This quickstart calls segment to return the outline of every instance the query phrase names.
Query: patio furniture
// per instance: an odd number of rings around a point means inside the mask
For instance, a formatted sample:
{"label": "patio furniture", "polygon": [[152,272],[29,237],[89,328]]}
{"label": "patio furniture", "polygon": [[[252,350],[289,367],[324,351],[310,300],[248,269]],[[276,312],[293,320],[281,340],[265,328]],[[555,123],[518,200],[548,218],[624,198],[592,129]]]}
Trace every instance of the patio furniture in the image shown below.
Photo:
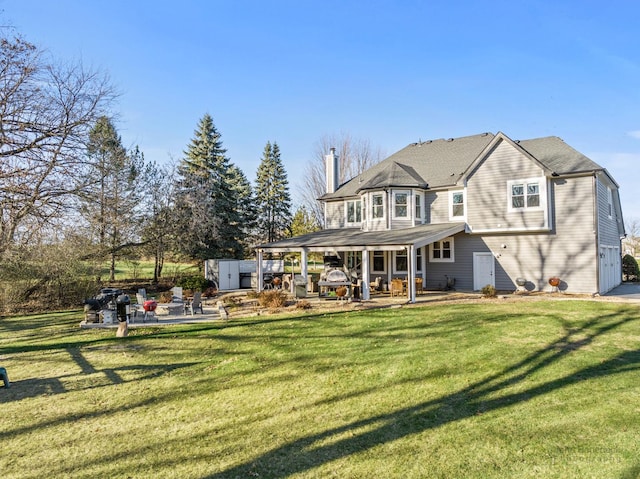
{"label": "patio furniture", "polygon": [[416,293],[422,293],[423,291],[423,279],[422,277],[419,277],[415,278],[415,287]]}
{"label": "patio furniture", "polygon": [[397,295],[399,296],[403,294],[404,292],[403,283],[402,279],[397,278],[393,278],[391,282],[391,295],[392,297]]}
{"label": "patio furniture", "polygon": [[185,315],[188,311],[193,317],[194,313],[199,310],[201,314],[204,314],[202,302],[201,297],[202,292],[195,292],[193,298],[187,303],[185,303]]}

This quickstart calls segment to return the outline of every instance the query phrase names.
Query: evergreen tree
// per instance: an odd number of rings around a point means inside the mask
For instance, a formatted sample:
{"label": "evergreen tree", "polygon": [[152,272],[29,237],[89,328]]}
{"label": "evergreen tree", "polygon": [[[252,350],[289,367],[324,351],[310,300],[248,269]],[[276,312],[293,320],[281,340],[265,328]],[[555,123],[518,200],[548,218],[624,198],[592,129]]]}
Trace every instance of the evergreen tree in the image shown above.
{"label": "evergreen tree", "polygon": [[116,258],[124,254],[128,248],[139,245],[136,229],[142,214],[140,210],[141,194],[138,184],[144,165],[144,157],[137,147],[131,152],[126,151],[112,122],[107,116],[100,117],[89,134],[89,142],[87,148],[89,163],[87,186],[81,197],[81,213],[99,247],[99,254],[107,254],[110,260],[110,280],[114,280]]}
{"label": "evergreen tree", "polygon": [[256,214],[254,193],[251,184],[242,171],[233,164],[230,169],[230,185],[232,190],[235,194],[236,202],[236,209],[240,218],[240,224],[242,232],[242,243],[245,255],[250,251],[253,233],[256,223]]}
{"label": "evergreen tree", "polygon": [[314,216],[307,209],[304,205],[297,209],[293,217],[290,228],[290,232],[292,237],[315,232],[321,230],[321,227]]}
{"label": "evergreen tree", "polygon": [[241,218],[238,212],[235,192],[232,186],[234,177],[233,167],[226,155],[226,151],[222,146],[221,135],[217,130],[210,115],[206,113],[201,120],[178,168],[179,178],[176,195],[176,205],[180,220],[176,222],[177,227],[176,234],[179,250],[190,257],[199,259],[216,258],[242,258],[242,231]]}
{"label": "evergreen tree", "polygon": [[263,153],[263,157],[257,171],[256,186],[256,205],[258,222],[256,228],[258,241],[271,242],[286,237],[291,221],[291,203],[287,175],[281,160],[279,146],[275,143],[267,142]]}

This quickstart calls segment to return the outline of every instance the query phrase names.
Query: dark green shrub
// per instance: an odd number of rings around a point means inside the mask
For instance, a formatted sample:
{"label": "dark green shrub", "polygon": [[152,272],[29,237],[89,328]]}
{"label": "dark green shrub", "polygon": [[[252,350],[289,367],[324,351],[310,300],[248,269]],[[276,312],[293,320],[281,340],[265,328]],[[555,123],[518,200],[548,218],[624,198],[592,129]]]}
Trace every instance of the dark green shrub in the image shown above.
{"label": "dark green shrub", "polygon": [[191,276],[186,276],[182,277],[177,280],[176,285],[183,288],[183,290],[188,290],[196,292],[204,292],[211,284],[207,279],[202,276],[196,275]]}
{"label": "dark green shrub", "polygon": [[640,276],[640,269],[636,260],[632,255],[626,254],[622,259],[622,265],[623,281],[638,281],[638,277]]}

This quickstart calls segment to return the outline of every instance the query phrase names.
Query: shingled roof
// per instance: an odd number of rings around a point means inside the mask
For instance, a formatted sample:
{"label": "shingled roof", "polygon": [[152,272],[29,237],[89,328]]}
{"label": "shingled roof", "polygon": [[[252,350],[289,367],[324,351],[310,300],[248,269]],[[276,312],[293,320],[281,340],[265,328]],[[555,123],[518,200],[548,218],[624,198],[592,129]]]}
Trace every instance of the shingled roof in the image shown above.
{"label": "shingled roof", "polygon": [[[456,185],[466,171],[498,136],[508,139],[503,133],[484,133],[476,135],[457,138],[432,140],[411,144],[343,184],[333,193],[323,195],[321,199],[327,200],[355,196],[364,190],[392,187],[442,188]],[[562,139],[554,136],[513,142],[537,160],[550,171],[559,175],[604,170],[600,166],[565,143]]]}

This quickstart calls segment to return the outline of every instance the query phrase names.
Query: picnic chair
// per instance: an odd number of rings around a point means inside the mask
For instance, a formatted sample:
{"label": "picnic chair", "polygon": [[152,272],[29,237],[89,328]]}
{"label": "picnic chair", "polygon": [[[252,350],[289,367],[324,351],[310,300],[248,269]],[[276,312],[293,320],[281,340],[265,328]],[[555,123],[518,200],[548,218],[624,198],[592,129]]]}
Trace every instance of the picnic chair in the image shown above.
{"label": "picnic chair", "polygon": [[423,279],[422,277],[419,277],[415,278],[415,287],[416,293],[422,293],[423,291]]}
{"label": "picnic chair", "polygon": [[202,315],[204,314],[202,301],[201,297],[202,293],[200,292],[195,292],[193,298],[190,302],[185,304],[185,314],[188,312],[193,316],[198,309]]}

